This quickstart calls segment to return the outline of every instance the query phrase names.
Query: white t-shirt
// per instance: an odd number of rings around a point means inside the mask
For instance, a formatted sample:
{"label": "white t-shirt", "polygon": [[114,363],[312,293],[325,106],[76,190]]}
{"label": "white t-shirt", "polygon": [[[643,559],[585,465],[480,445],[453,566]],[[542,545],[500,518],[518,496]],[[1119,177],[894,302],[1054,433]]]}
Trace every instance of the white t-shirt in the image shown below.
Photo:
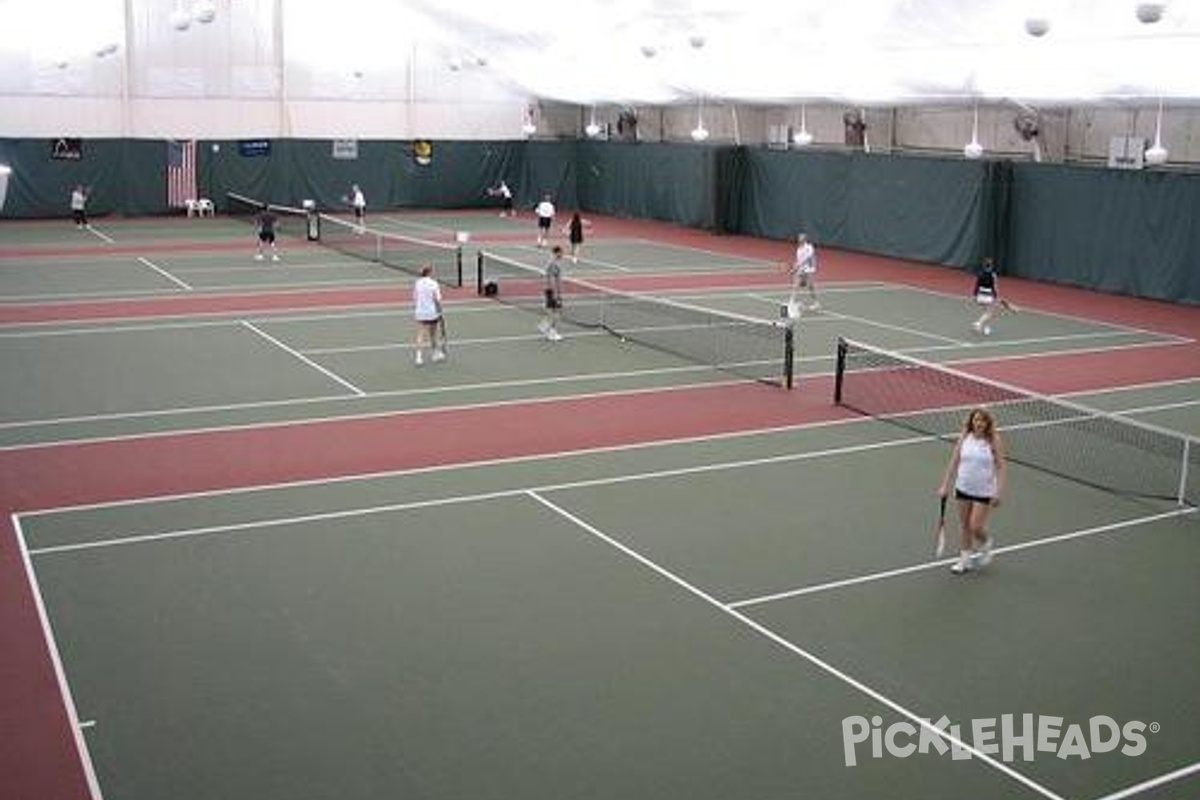
{"label": "white t-shirt", "polygon": [[429,322],[438,320],[441,315],[440,309],[442,300],[440,286],[436,280],[430,276],[422,276],[414,283],[413,292],[414,318],[418,321]]}
{"label": "white t-shirt", "polygon": [[808,274],[815,273],[816,269],[815,250],[811,242],[805,241],[804,243],[797,246],[795,258],[795,268],[799,273]]}
{"label": "white t-shirt", "polygon": [[365,197],[361,189],[356,189],[353,198],[353,204],[356,209],[365,209],[366,202]]}
{"label": "white t-shirt", "polygon": [[552,219],[555,215],[556,211],[552,202],[548,200],[543,200],[536,206],[535,213],[539,219]]}
{"label": "white t-shirt", "polygon": [[84,209],[86,205],[86,195],[81,189],[74,189],[72,192],[70,206],[73,211],[80,211]]}
{"label": "white t-shirt", "polygon": [[963,436],[960,448],[958,473],[956,479],[955,488],[963,493],[982,498],[994,498],[997,492],[997,478],[993,450],[986,439],[968,433]]}

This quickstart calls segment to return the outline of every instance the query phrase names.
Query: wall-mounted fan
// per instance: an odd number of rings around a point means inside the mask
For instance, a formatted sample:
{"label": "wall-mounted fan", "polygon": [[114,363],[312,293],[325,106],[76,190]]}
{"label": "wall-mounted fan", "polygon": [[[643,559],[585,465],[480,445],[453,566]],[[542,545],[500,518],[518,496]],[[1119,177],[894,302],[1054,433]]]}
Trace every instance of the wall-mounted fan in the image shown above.
{"label": "wall-mounted fan", "polygon": [[617,120],[617,132],[620,139],[627,141],[636,141],[638,138],[638,116],[635,108],[625,108],[620,111]]}
{"label": "wall-mounted fan", "polygon": [[1039,139],[1040,131],[1040,116],[1036,109],[1022,106],[1013,119],[1014,128],[1023,141],[1030,143],[1034,161],[1041,162],[1042,156]]}
{"label": "wall-mounted fan", "polygon": [[865,134],[867,127],[863,112],[858,109],[847,110],[843,115],[844,133],[844,141],[847,146],[858,147],[865,147]]}

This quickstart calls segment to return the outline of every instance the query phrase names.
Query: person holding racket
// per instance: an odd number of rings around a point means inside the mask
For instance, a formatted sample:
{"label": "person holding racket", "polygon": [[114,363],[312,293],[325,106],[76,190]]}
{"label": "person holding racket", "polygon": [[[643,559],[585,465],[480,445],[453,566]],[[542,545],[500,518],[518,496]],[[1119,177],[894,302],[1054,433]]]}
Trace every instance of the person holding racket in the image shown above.
{"label": "person holding racket", "polygon": [[513,194],[506,182],[502,179],[497,186],[486,190],[489,196],[501,198],[501,209],[500,216],[503,217],[515,216]]}
{"label": "person holding racket", "polygon": [[961,529],[959,557],[951,567],[952,573],[961,574],[989,564],[992,558],[993,539],[985,530],[991,513],[1000,503],[1006,485],[1006,456],[1003,441],[995,426],[994,416],[984,408],[974,408],[968,414],[962,432],[955,445],[938,491],[939,498],[947,498],[953,481],[954,496],[957,502]]}
{"label": "person holding racket", "polygon": [[590,227],[590,223],[586,220],[582,218],[580,212],[574,212],[568,225],[564,227],[563,232],[567,235],[570,246],[570,257],[573,263],[577,263],[579,254],[583,248],[585,227]]}
{"label": "person holding racket", "polygon": [[538,325],[538,330],[550,341],[560,341],[564,338],[558,330],[562,315],[563,303],[562,280],[562,270],[563,248],[556,244],[552,249],[552,255],[545,269],[544,290],[545,315]]}
{"label": "person holding racket", "polygon": [[279,257],[276,242],[276,229],[277,221],[276,217],[267,204],[262,204],[256,221],[257,245],[257,252],[254,256],[255,260],[263,260],[267,249],[271,252],[271,261],[279,261]]}
{"label": "person holding racket", "polygon": [[792,285],[787,308],[789,317],[794,318],[799,316],[799,308],[797,296],[801,289],[806,288],[808,291],[810,303],[805,307],[809,310],[817,310],[821,307],[817,297],[815,274],[817,270],[815,248],[804,232],[798,234],[795,254],[789,269],[792,277]]}
{"label": "person holding racket", "polygon": [[72,188],[70,200],[70,207],[74,221],[78,228],[86,228],[90,227],[86,214],[86,207],[88,195],[83,185],[79,184]]}
{"label": "person holding racket", "polygon": [[973,297],[976,304],[983,309],[981,315],[971,326],[986,337],[991,333],[991,322],[999,309],[1015,313],[1017,309],[1010,303],[999,296],[998,290],[997,269],[992,258],[984,257],[974,285]]}
{"label": "person holding racket", "polygon": [[446,360],[444,341],[438,343],[443,313],[442,298],[439,282],[433,277],[433,266],[427,263],[421,266],[420,276],[414,284],[412,292],[414,318],[416,326],[414,345],[416,367],[425,364],[424,351],[427,347],[431,349],[431,360],[435,362]]}
{"label": "person holding racket", "polygon": [[550,194],[546,194],[543,198],[535,207],[535,213],[537,220],[538,231],[537,238],[537,246],[541,248],[545,246],[552,227],[556,211]]}
{"label": "person holding racket", "polygon": [[365,230],[365,213],[366,203],[365,196],[359,185],[355,183],[351,188],[351,194],[350,198],[354,213],[357,230],[360,234]]}

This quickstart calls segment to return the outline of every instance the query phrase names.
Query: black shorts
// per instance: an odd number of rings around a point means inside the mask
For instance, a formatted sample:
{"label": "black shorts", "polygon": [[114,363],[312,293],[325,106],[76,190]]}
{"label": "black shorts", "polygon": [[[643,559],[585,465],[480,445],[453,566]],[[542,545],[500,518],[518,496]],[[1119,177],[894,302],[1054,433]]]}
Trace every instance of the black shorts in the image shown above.
{"label": "black shorts", "polygon": [[551,226],[552,220],[550,217],[538,217],[538,227],[542,229],[548,230]]}
{"label": "black shorts", "polygon": [[259,233],[259,241],[265,243],[274,243],[276,238],[274,231],[264,231]]}
{"label": "black shorts", "polygon": [[545,297],[545,308],[553,310],[560,309],[562,306],[562,300],[552,289],[546,289],[544,293]]}
{"label": "black shorts", "polygon": [[993,498],[988,497],[984,497],[968,494],[957,489],[955,491],[955,498],[958,500],[963,500],[988,505],[992,504]]}

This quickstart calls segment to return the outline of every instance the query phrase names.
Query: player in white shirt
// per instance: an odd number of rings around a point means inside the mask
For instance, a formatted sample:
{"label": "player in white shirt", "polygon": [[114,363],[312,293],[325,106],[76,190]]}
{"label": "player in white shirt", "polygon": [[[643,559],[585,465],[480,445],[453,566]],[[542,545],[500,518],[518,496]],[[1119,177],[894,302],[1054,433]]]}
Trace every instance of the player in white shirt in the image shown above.
{"label": "player in white shirt", "polygon": [[438,343],[439,328],[443,313],[441,289],[439,284],[433,276],[433,265],[426,264],[422,266],[420,276],[414,284],[412,293],[413,303],[413,312],[416,328],[414,346],[416,366],[425,364],[424,351],[427,347],[432,349],[431,360],[435,362],[446,359],[445,342]]}
{"label": "player in white shirt", "polygon": [[795,316],[798,309],[797,296],[801,288],[807,288],[810,302],[806,307],[810,310],[817,310],[821,307],[817,297],[815,274],[817,270],[815,249],[804,232],[797,235],[797,245],[792,265],[790,269],[792,276],[792,286],[788,304],[789,316]]}
{"label": "player in white shirt", "polygon": [[351,201],[354,212],[356,224],[360,233],[365,229],[365,213],[366,203],[365,196],[358,184],[353,184],[352,187]]}
{"label": "player in white shirt", "polygon": [[535,213],[537,217],[538,230],[537,247],[544,247],[551,229],[556,211],[550,195],[547,193],[535,208]]}
{"label": "player in white shirt", "polygon": [[988,564],[992,559],[993,539],[985,529],[991,513],[1000,503],[1006,482],[1006,456],[1003,442],[996,428],[993,416],[984,408],[974,408],[969,413],[962,432],[955,446],[938,490],[939,497],[948,496],[952,482],[961,525],[960,556],[950,569],[955,573],[960,574]]}

